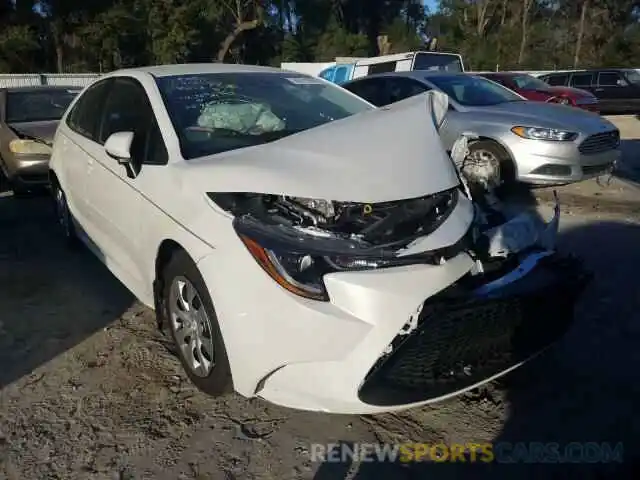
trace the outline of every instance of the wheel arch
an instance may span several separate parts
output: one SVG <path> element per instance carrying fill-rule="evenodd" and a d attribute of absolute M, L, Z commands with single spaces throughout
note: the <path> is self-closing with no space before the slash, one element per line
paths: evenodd
<path fill-rule="evenodd" d="M 159 244 L 155 255 L 153 275 L 153 293 L 154 307 L 156 315 L 157 326 L 162 331 L 165 325 L 165 315 L 162 298 L 164 286 L 164 282 L 162 274 L 164 269 L 174 255 L 178 252 L 183 252 L 190 257 L 194 264 L 197 262 L 185 247 L 179 242 L 171 238 L 165 238 Z"/>

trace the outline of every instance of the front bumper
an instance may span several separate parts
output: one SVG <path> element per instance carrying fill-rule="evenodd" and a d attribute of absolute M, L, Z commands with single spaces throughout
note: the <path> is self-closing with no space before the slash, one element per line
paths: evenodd
<path fill-rule="evenodd" d="M 403 409 L 440 400 L 504 374 L 560 337 L 570 324 L 575 296 L 579 292 L 583 273 L 579 268 L 551 259 L 541 263 L 520 281 L 483 296 L 461 293 L 474 262 L 464 252 L 441 265 L 419 265 L 361 272 L 339 272 L 324 277 L 331 302 L 320 302 L 303 299 L 285 291 L 269 278 L 248 255 L 220 255 L 215 252 L 200 261 L 198 265 L 212 294 L 229 358 L 236 391 L 245 396 L 258 396 L 286 407 L 336 413 L 372 413 Z M 525 309 L 535 299 L 547 309 L 538 313 L 539 319 Z M 456 365 L 471 366 L 473 375 L 460 379 Z M 437 386 L 441 379 L 435 377 L 452 368 L 455 375 L 441 386 Z M 409 336 L 398 335 L 410 325 L 418 326 Z M 448 299 L 455 290 L 462 296 L 453 300 Z M 398 346 L 400 336 L 407 339 Z"/>
<path fill-rule="evenodd" d="M 575 259 L 550 256 L 541 259 L 527 275 L 503 287 L 488 291 L 482 288 L 469 291 L 461 282 L 426 301 L 420 316 L 418 328 L 409 335 L 400 335 L 393 340 L 393 353 L 382 358 L 372 368 L 359 391 L 359 398 L 365 403 L 380 406 L 392 406 L 448 397 L 497 376 L 521 364 L 547 347 L 563 336 L 572 323 L 575 300 L 588 281 L 588 276 Z"/>
<path fill-rule="evenodd" d="M 517 179 L 522 182 L 540 185 L 556 185 L 573 183 L 585 180 L 611 172 L 621 157 L 621 149 L 617 148 L 595 154 L 581 154 L 578 150 L 576 142 L 568 142 L 564 144 L 552 142 L 540 142 L 533 140 L 521 140 L 511 146 L 511 152 L 516 163 Z"/>
<path fill-rule="evenodd" d="M 26 188 L 43 186 L 48 184 L 48 168 L 50 157 L 49 155 L 16 155 L 9 160 L 5 160 L 5 164 L 8 178 L 12 183 Z"/>

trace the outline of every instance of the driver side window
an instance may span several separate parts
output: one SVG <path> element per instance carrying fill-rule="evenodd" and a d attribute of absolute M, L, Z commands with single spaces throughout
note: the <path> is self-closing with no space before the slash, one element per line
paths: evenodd
<path fill-rule="evenodd" d="M 133 132 L 134 136 L 131 148 L 131 158 L 137 164 L 166 164 L 168 160 L 168 155 L 150 103 L 144 88 L 135 80 L 131 78 L 116 78 L 113 83 L 104 105 L 103 114 L 99 130 L 99 142 L 103 144 L 112 133 L 127 131 Z"/>

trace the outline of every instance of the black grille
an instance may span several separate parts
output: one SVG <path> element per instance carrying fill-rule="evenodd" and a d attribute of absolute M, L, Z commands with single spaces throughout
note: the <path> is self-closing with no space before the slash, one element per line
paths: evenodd
<path fill-rule="evenodd" d="M 619 130 L 615 129 L 607 132 L 595 134 L 588 137 L 580 144 L 579 151 L 583 154 L 594 154 L 603 152 L 617 148 L 620 144 L 620 137 Z"/>
<path fill-rule="evenodd" d="M 469 293 L 461 293 L 459 285 L 424 304 L 418 327 L 411 335 L 395 337 L 392 354 L 379 360 L 369 373 L 360 391 L 362 401 L 376 405 L 386 405 L 412 403 L 453 393 L 494 375 L 528 358 L 561 337 L 572 323 L 574 300 L 588 279 L 576 261 L 556 259 L 542 263 L 524 278 L 506 287 L 497 295 L 480 298 Z"/>

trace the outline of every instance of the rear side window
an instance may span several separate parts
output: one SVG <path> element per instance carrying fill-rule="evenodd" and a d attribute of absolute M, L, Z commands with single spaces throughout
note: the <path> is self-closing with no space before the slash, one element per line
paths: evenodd
<path fill-rule="evenodd" d="M 580 73 L 578 74 L 573 74 L 571 81 L 571 86 L 579 88 L 584 87 L 590 87 L 593 83 L 593 73 Z"/>
<path fill-rule="evenodd" d="M 392 103 L 423 93 L 430 88 L 416 80 L 399 77 L 395 78 L 388 78 L 387 82 L 389 93 L 389 101 Z"/>
<path fill-rule="evenodd" d="M 552 86 L 562 86 L 566 85 L 567 81 L 568 75 L 564 74 L 553 74 L 555 75 L 550 75 L 542 77 L 543 80 L 547 83 Z"/>
<path fill-rule="evenodd" d="M 108 79 L 99 82 L 88 88 L 81 96 L 73 107 L 67 118 L 67 124 L 70 129 L 79 134 L 93 141 L 98 141 L 98 130 L 100 119 L 102 115 L 102 108 L 112 80 Z"/>
<path fill-rule="evenodd" d="M 384 78 L 379 78 L 375 79 L 367 79 L 344 86 L 348 90 L 378 107 L 391 103 L 389 97 L 386 86 L 386 82 Z"/>
<path fill-rule="evenodd" d="M 621 78 L 617 72 L 601 72 L 598 76 L 598 86 L 618 86 L 618 83 Z"/>

